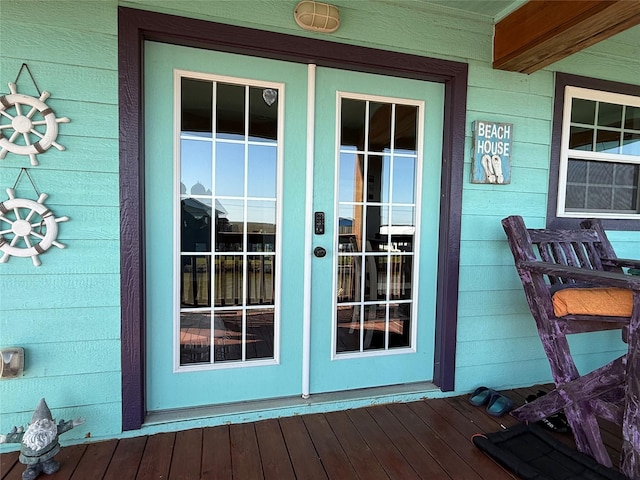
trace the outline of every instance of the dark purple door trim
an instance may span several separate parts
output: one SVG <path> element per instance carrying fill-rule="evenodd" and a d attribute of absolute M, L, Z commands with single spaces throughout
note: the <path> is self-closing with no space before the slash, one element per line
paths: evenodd
<path fill-rule="evenodd" d="M 252 29 L 121 7 L 118 12 L 119 127 L 121 234 L 122 400 L 123 430 L 140 429 L 145 417 L 145 271 L 144 205 L 143 42 L 148 40 L 297 62 L 357 71 L 439 82 L 445 84 L 445 109 L 442 169 L 436 324 L 434 382 L 444 391 L 454 390 L 457 317 L 461 208 L 467 88 L 467 64 Z"/>

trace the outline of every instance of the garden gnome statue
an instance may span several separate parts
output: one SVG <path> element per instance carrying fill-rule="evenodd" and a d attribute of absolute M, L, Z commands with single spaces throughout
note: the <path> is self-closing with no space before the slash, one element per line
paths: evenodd
<path fill-rule="evenodd" d="M 22 427 L 18 428 L 14 427 L 11 432 L 5 435 L 0 435 L 0 443 L 21 443 L 21 447 L 19 459 L 21 463 L 26 464 L 27 468 L 22 475 L 22 480 L 34 480 L 42 471 L 46 474 L 52 474 L 59 470 L 60 464 L 53 458 L 60 450 L 58 439 L 59 435 L 84 422 L 82 418 L 71 421 L 61 420 L 57 426 L 54 420 L 44 398 L 40 401 L 26 430 Z"/>

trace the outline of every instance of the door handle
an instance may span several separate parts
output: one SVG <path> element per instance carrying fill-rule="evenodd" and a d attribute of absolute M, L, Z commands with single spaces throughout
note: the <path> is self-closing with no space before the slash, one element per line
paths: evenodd
<path fill-rule="evenodd" d="M 313 252 L 316 257 L 321 258 L 326 256 L 326 252 L 327 253 L 325 248 L 318 246 L 316 246 Z"/>

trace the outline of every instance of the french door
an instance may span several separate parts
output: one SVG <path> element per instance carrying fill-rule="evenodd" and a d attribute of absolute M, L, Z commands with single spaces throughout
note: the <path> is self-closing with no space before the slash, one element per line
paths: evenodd
<path fill-rule="evenodd" d="M 436 263 L 442 126 L 442 87 L 437 84 L 337 70 L 148 42 L 145 46 L 145 193 L 147 349 L 146 367 L 147 410 L 153 411 L 301 395 L 430 380 L 433 373 Z M 308 95 L 313 94 L 313 116 L 308 110 Z"/>

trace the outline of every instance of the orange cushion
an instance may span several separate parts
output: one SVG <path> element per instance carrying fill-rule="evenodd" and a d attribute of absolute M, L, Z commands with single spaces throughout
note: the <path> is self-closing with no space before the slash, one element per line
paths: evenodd
<path fill-rule="evenodd" d="M 595 315 L 629 317 L 632 312 L 632 293 L 630 289 L 614 288 L 566 288 L 555 293 L 552 298 L 555 315 L 559 317 L 570 314 L 583 315 Z"/>

